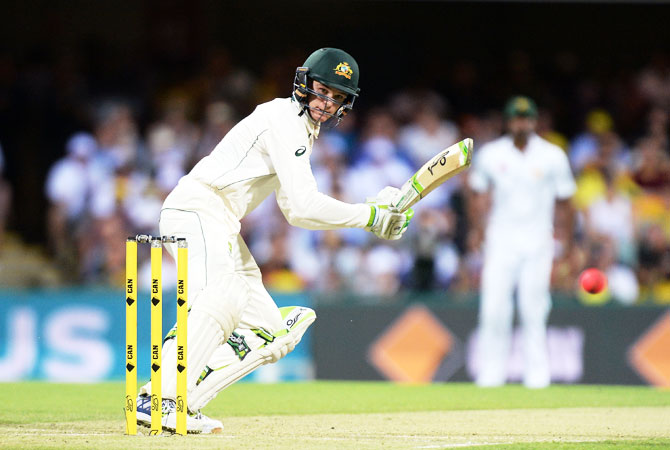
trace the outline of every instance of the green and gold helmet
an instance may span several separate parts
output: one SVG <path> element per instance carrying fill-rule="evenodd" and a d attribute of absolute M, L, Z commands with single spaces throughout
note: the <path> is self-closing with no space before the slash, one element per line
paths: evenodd
<path fill-rule="evenodd" d="M 531 98 L 523 96 L 515 96 L 508 100 L 505 106 L 504 111 L 506 118 L 519 117 L 524 117 L 537 118 L 538 114 L 537 106 Z"/>
<path fill-rule="evenodd" d="M 309 94 L 321 96 L 312 89 L 312 80 L 315 80 L 329 87 L 343 91 L 348 95 L 346 101 L 342 103 L 333 117 L 338 123 L 347 112 L 352 109 L 355 98 L 359 95 L 360 90 L 358 86 L 359 78 L 359 68 L 355 59 L 345 51 L 334 48 L 322 48 L 312 53 L 305 61 L 303 66 L 297 68 L 294 83 L 294 98 L 303 104 L 307 108 Z M 337 103 L 332 98 L 328 100 Z"/>

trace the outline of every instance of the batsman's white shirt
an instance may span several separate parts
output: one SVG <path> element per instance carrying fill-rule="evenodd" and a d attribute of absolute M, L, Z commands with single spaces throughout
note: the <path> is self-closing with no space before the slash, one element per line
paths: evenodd
<path fill-rule="evenodd" d="M 478 192 L 491 191 L 492 201 L 487 224 L 483 271 L 482 275 L 477 383 L 486 387 L 503 384 L 507 377 L 506 364 L 512 330 L 514 289 L 517 293 L 525 360 L 523 380 L 528 387 L 542 387 L 549 384 L 550 378 L 546 344 L 546 322 L 551 305 L 550 291 L 550 278 L 553 255 L 553 224 L 555 200 L 569 198 L 577 188 L 566 156 L 562 149 L 533 134 L 523 152 L 516 148 L 510 136 L 504 136 L 482 147 L 476 155 L 468 180 L 471 187 Z"/>
<path fill-rule="evenodd" d="M 252 114 L 237 124 L 222 140 L 209 155 L 201 160 L 186 177 L 207 187 L 223 200 L 231 220 L 238 223 L 233 225 L 239 230 L 239 221 L 262 202 L 271 192 L 276 191 L 278 204 L 290 224 L 311 229 L 329 229 L 347 227 L 365 227 L 370 217 L 370 207 L 363 204 L 350 204 L 339 201 L 319 192 L 311 168 L 309 159 L 319 130 L 308 117 L 307 113 L 299 116 L 300 109 L 297 102 L 287 99 L 276 99 L 258 106 Z"/>

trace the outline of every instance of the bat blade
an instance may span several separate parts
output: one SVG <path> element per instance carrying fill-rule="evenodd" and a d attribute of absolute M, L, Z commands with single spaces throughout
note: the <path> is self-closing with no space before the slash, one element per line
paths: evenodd
<path fill-rule="evenodd" d="M 404 212 L 448 179 L 454 176 L 469 167 L 472 161 L 473 141 L 471 138 L 467 138 L 451 146 L 442 151 L 428 161 L 408 180 L 404 183 L 395 199 L 391 203 L 390 207 L 395 211 L 400 212 Z"/>

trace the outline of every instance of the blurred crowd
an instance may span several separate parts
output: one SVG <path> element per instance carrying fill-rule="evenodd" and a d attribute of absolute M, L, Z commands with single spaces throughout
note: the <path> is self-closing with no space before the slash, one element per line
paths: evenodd
<path fill-rule="evenodd" d="M 254 103 L 290 95 L 290 78 L 272 73 L 256 78 L 239 66 L 218 71 L 215 57 L 196 83 L 178 84 L 159 93 L 154 114 L 141 124 L 133 101 L 115 98 L 91 105 L 90 128 L 76 131 L 62 143 L 62 157 L 50 167 L 43 189 L 49 203 L 47 215 L 48 253 L 61 282 L 121 286 L 124 273 L 124 241 L 129 234 L 156 234 L 161 202 L 184 174 L 218 142 L 235 123 L 249 113 Z M 578 131 L 557 129 L 554 124 L 557 111 L 542 90 L 531 91 L 541 109 L 537 132 L 567 151 L 579 188 L 573 200 L 577 222 L 568 224 L 568 217 L 557 216 L 555 230 L 556 257 L 552 281 L 554 290 L 575 294 L 578 275 L 586 267 L 598 267 L 608 274 L 609 290 L 590 302 L 615 301 L 627 304 L 651 302 L 670 303 L 670 60 L 661 54 L 633 73 L 609 82 L 605 93 L 585 80 L 578 86 L 584 101 L 574 108 L 580 124 Z M 415 206 L 416 216 L 403 240 L 395 242 L 381 241 L 362 230 L 313 232 L 288 226 L 272 197 L 243 220 L 242 233 L 263 273 L 268 289 L 278 291 L 348 292 L 384 299 L 404 291 L 476 292 L 479 284 L 484 216 L 471 198 L 464 179 L 468 172 L 452 179 Z M 455 70 L 450 89 L 413 89 L 392 93 L 380 103 L 355 110 L 336 128 L 322 132 L 313 149 L 312 164 L 320 191 L 344 201 L 361 203 L 387 185 L 400 186 L 432 155 L 465 137 L 473 137 L 476 149 L 506 131 L 499 106 L 466 110 L 468 66 Z M 0 240 L 4 234 L 11 196 L 11 186 L 0 177 Z M 292 73 L 293 65 L 275 62 L 268 67 Z M 148 270 L 148 251 L 142 254 L 141 272 Z M 558 90 L 560 83 L 544 86 L 545 91 Z"/>

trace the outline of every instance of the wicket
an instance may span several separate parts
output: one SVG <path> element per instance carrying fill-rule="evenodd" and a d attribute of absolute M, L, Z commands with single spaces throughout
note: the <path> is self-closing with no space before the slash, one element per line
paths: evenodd
<path fill-rule="evenodd" d="M 162 330 L 162 243 L 177 243 L 177 327 L 176 331 L 177 351 L 176 434 L 187 435 L 187 401 L 186 395 L 187 387 L 187 313 L 188 246 L 186 239 L 169 236 L 154 237 L 147 235 L 139 235 L 126 239 L 126 398 L 125 403 L 126 425 L 126 435 L 137 435 L 137 414 L 136 407 L 137 383 L 137 243 L 151 243 L 151 304 L 150 308 L 151 328 L 151 435 L 159 435 L 162 430 L 162 388 L 161 384 L 162 348 L 163 337 Z"/>

